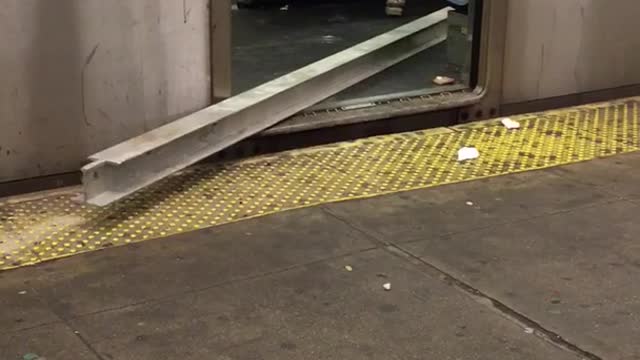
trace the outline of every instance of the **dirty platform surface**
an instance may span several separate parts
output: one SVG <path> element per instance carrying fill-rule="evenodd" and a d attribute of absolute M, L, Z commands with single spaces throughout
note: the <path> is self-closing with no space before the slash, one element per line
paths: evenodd
<path fill-rule="evenodd" d="M 26 266 L 83 253 L 157 239 L 291 210 L 331 203 L 365 198 L 547 168 L 632 152 L 640 150 L 640 117 L 638 113 L 640 97 L 613 101 L 514 117 L 522 127 L 517 130 L 509 130 L 498 120 L 375 137 L 274 154 L 227 163 L 201 164 L 185 170 L 112 205 L 100 208 L 79 203 L 77 192 L 73 190 L 0 200 L 0 270 Z M 481 155 L 472 161 L 458 161 L 458 151 L 464 146 L 475 146 Z"/>
<path fill-rule="evenodd" d="M 85 254 L 0 273 L 0 359 L 20 359 L 34 353 L 49 360 L 66 359 L 110 360 L 141 359 L 640 359 L 640 247 L 636 239 L 640 229 L 640 152 L 630 153 L 569 165 L 339 203 L 330 203 Z"/>

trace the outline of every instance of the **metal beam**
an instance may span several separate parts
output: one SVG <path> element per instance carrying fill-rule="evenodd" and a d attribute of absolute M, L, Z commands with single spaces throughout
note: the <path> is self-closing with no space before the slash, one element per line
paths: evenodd
<path fill-rule="evenodd" d="M 347 88 L 409 57 L 443 41 L 446 37 L 446 20 L 449 7 L 436 12 L 366 41 L 243 93 L 90 156 L 91 163 L 82 168 L 85 199 L 88 203 L 101 206 L 107 205 L 267 128 L 326 98 Z"/>

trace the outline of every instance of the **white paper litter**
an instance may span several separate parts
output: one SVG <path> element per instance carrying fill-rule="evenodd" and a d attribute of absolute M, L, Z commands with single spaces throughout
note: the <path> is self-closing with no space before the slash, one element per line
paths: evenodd
<path fill-rule="evenodd" d="M 391 284 L 389 283 L 385 283 L 383 286 L 383 287 L 386 291 L 390 291 L 391 289 Z"/>
<path fill-rule="evenodd" d="M 468 206 L 472 206 L 475 204 L 473 202 L 469 201 L 467 201 L 466 204 Z"/>
<path fill-rule="evenodd" d="M 283 6 L 279 9 L 282 11 L 288 11 L 289 7 L 289 5 L 284 5 L 286 6 Z"/>
<path fill-rule="evenodd" d="M 501 121 L 502 124 L 508 129 L 519 129 L 520 127 L 520 123 L 510 118 L 503 118 Z"/>
<path fill-rule="evenodd" d="M 526 327 L 524 330 L 524 332 L 528 334 L 532 334 L 534 333 L 534 329 L 529 327 Z"/>
<path fill-rule="evenodd" d="M 479 157 L 479 151 L 474 147 L 462 147 L 458 152 L 458 161 L 463 161 L 475 159 Z"/>
<path fill-rule="evenodd" d="M 386 5 L 385 10 L 386 15 L 391 16 L 402 16 L 403 12 L 403 8 L 401 7 L 387 6 Z"/>
<path fill-rule="evenodd" d="M 83 193 L 76 193 L 69 199 L 73 202 L 77 204 L 84 204 L 85 200 L 85 194 Z"/>
<path fill-rule="evenodd" d="M 455 83 L 455 79 L 450 77 L 444 76 L 437 76 L 433 79 L 433 83 L 437 85 L 449 85 Z"/>
<path fill-rule="evenodd" d="M 346 264 L 345 268 L 348 272 L 352 272 L 353 270 L 353 268 L 351 266 L 347 265 Z"/>

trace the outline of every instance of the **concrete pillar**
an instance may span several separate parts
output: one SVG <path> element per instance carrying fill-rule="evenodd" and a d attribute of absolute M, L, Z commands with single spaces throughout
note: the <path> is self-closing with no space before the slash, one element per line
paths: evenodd
<path fill-rule="evenodd" d="M 209 13 L 207 0 L 3 0 L 0 6 L 0 167 L 0 182 L 79 170 L 87 155 L 149 130 L 209 104 L 211 96 L 210 89 Z"/>

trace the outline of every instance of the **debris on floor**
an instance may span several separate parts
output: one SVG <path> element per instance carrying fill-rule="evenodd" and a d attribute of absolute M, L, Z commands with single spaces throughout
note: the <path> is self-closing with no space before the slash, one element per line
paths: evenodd
<path fill-rule="evenodd" d="M 391 284 L 389 283 L 385 283 L 384 285 L 383 283 L 383 287 L 386 291 L 390 291 L 391 289 Z"/>
<path fill-rule="evenodd" d="M 385 11 L 388 16 L 402 16 L 405 3 L 405 0 L 387 0 L 386 2 L 386 6 Z"/>
<path fill-rule="evenodd" d="M 289 9 L 289 5 L 285 5 L 281 7 L 280 10 L 283 11 L 288 11 Z"/>
<path fill-rule="evenodd" d="M 23 295 L 27 294 L 27 291 L 25 290 L 21 291 L 18 292 L 19 295 Z"/>
<path fill-rule="evenodd" d="M 524 332 L 528 334 L 532 334 L 534 333 L 534 329 L 529 327 L 526 327 L 524 330 Z"/>
<path fill-rule="evenodd" d="M 353 268 L 351 266 L 347 265 L 345 267 L 346 271 L 351 272 L 353 271 Z"/>
<path fill-rule="evenodd" d="M 34 353 L 28 353 L 23 356 L 23 360 L 45 360 L 45 358 L 41 357 L 38 355 Z"/>
<path fill-rule="evenodd" d="M 468 206 L 474 206 L 474 203 L 470 201 L 467 201 L 466 204 Z"/>
<path fill-rule="evenodd" d="M 501 122 L 506 128 L 510 130 L 513 129 L 519 129 L 520 127 L 520 123 L 512 119 L 507 117 L 502 119 Z"/>
<path fill-rule="evenodd" d="M 80 204 L 80 205 L 84 204 L 85 200 L 85 198 L 84 193 L 77 193 L 70 198 L 70 201 L 76 204 Z"/>
<path fill-rule="evenodd" d="M 455 84 L 455 79 L 450 77 L 444 76 L 437 76 L 433 79 L 433 83 L 440 86 Z"/>
<path fill-rule="evenodd" d="M 402 16 L 403 12 L 403 10 L 402 8 L 392 7 L 387 6 L 385 9 L 385 11 L 386 15 L 391 16 Z"/>
<path fill-rule="evenodd" d="M 341 39 L 340 38 L 334 35 L 329 34 L 327 35 L 323 35 L 321 38 L 322 42 L 328 44 L 332 44 L 337 42 Z"/>
<path fill-rule="evenodd" d="M 474 147 L 462 147 L 458 152 L 458 161 L 461 162 L 463 161 L 475 159 L 479 157 L 479 151 Z"/>

